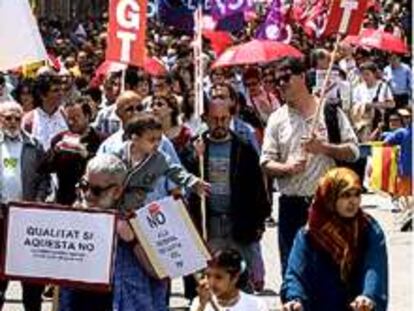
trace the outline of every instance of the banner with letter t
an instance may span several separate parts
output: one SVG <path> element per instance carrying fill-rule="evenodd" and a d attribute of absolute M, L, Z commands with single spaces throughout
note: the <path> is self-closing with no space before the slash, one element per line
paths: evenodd
<path fill-rule="evenodd" d="M 110 0 L 108 34 L 108 42 L 106 54 L 106 59 L 109 60 L 142 67 L 144 64 L 145 53 L 147 6 L 147 0 Z"/>

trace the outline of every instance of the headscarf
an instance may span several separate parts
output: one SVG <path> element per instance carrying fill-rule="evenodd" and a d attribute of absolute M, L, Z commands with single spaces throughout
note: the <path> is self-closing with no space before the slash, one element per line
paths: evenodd
<path fill-rule="evenodd" d="M 339 216 L 336 210 L 336 203 L 342 193 L 351 189 L 357 189 L 361 190 L 361 184 L 358 176 L 352 170 L 345 168 L 334 168 L 327 173 L 320 181 L 313 201 L 310 209 L 307 227 L 312 242 L 332 256 L 333 261 L 339 266 L 341 278 L 345 284 L 349 284 L 350 278 L 360 253 L 360 241 L 362 232 L 367 225 L 369 220 L 368 216 L 359 209 L 355 217 L 348 219 Z"/>

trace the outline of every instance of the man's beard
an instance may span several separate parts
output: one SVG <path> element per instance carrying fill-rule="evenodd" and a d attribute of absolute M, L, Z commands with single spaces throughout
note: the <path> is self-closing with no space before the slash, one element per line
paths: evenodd
<path fill-rule="evenodd" d="M 211 137 L 214 139 L 220 140 L 226 138 L 228 135 L 228 130 L 225 128 L 216 128 L 215 130 L 211 132 Z"/>
<path fill-rule="evenodd" d="M 15 130 L 3 129 L 3 131 L 6 136 L 11 138 L 15 138 L 19 136 L 20 134 L 20 130 L 18 129 Z"/>
<path fill-rule="evenodd" d="M 115 205 L 116 203 L 113 197 L 109 195 L 104 196 L 106 197 L 100 199 L 98 205 L 99 208 L 106 209 L 111 209 L 115 208 Z"/>

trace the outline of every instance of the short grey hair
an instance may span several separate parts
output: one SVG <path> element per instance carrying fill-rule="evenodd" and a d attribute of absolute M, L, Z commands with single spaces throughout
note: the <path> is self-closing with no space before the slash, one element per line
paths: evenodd
<path fill-rule="evenodd" d="M 4 113 L 12 111 L 16 111 L 20 113 L 21 114 L 23 114 L 23 109 L 21 105 L 15 101 L 11 100 L 8 100 L 0 104 L 0 114 L 4 114 Z"/>
<path fill-rule="evenodd" d="M 122 185 L 127 175 L 127 168 L 123 161 L 115 155 L 105 154 L 99 154 L 94 157 L 88 161 L 86 169 L 86 173 L 96 173 L 105 174 L 114 178 L 119 185 Z"/>

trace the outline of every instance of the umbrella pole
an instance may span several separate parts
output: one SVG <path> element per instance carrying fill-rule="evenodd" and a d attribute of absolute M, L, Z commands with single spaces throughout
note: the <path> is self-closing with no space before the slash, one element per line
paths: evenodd
<path fill-rule="evenodd" d="M 318 102 L 315 117 L 314 117 L 310 133 L 311 133 L 312 136 L 315 132 L 317 125 L 318 120 L 321 113 L 322 112 L 326 102 L 326 98 L 325 97 L 328 85 L 329 79 L 331 75 L 334 63 L 335 63 L 335 58 L 338 51 L 340 40 L 342 36 L 339 32 L 336 37 L 334 48 L 326 75 L 322 85 L 321 92 Z"/>

